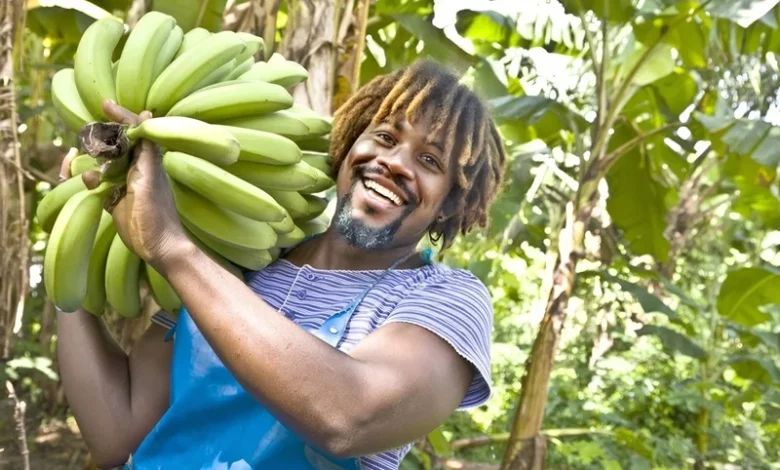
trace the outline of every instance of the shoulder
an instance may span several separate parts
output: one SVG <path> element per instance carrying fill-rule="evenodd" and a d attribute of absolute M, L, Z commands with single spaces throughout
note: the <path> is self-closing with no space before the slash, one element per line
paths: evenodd
<path fill-rule="evenodd" d="M 423 298 L 436 300 L 436 305 L 442 305 L 459 310 L 466 308 L 472 310 L 492 315 L 492 304 L 487 287 L 472 273 L 463 269 L 454 268 L 444 265 L 436 265 L 429 276 L 409 295 L 408 299 Z"/>

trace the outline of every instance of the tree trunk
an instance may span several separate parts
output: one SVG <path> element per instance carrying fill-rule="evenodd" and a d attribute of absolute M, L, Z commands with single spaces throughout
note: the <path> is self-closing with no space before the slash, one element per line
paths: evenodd
<path fill-rule="evenodd" d="M 19 0 L 0 0 L 0 338 L 1 358 L 7 358 L 10 354 L 11 336 L 18 328 L 24 308 L 24 302 L 27 291 L 27 275 L 29 251 L 28 228 L 23 180 L 25 173 L 22 164 L 17 133 L 18 121 L 15 98 L 13 47 L 19 19 L 23 11 L 23 2 Z"/>
<path fill-rule="evenodd" d="M 337 34 L 342 1 L 321 0 L 294 0 L 289 3 L 288 21 L 279 52 L 286 58 L 300 64 L 309 71 L 309 80 L 295 86 L 291 91 L 296 103 L 310 108 L 320 114 L 328 116 L 332 114 L 335 75 L 337 60 Z"/>

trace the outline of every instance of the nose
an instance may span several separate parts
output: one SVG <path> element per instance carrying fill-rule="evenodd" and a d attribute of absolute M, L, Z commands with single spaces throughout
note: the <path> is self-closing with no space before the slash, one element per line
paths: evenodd
<path fill-rule="evenodd" d="M 413 150 L 407 145 L 397 145 L 390 151 L 377 156 L 376 163 L 387 169 L 393 177 L 400 177 L 411 181 L 414 177 L 412 169 L 414 155 Z"/>

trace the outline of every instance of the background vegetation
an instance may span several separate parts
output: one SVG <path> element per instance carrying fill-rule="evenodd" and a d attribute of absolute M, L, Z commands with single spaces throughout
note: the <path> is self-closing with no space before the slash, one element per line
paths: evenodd
<path fill-rule="evenodd" d="M 76 140 L 53 111 L 49 97 L 50 78 L 59 68 L 71 66 L 76 45 L 84 29 L 98 17 L 112 14 L 132 24 L 150 8 L 174 15 L 185 30 L 196 26 L 249 31 L 265 37 L 268 55 L 275 50 L 309 68 L 312 78 L 294 91 L 296 100 L 328 114 L 369 79 L 426 55 L 453 67 L 488 101 L 509 150 L 506 188 L 493 208 L 491 226 L 461 238 L 442 258 L 445 263 L 470 269 L 489 287 L 495 306 L 493 370 L 496 393 L 488 404 L 470 413 L 458 413 L 417 444 L 404 463 L 404 469 L 753 469 L 780 468 L 780 189 L 777 172 L 780 156 L 779 0 L 682 1 L 666 0 L 431 1 L 427 0 L 92 0 L 0 0 L 0 305 L 1 373 L 8 397 L 0 407 L 0 467 L 44 469 L 92 467 L 66 405 L 57 375 L 54 313 L 41 284 L 41 258 L 47 240 L 33 216 L 37 202 L 55 183 L 59 161 Z M 123 345 L 129 348 L 156 308 L 150 298 L 143 320 L 108 319 Z"/>

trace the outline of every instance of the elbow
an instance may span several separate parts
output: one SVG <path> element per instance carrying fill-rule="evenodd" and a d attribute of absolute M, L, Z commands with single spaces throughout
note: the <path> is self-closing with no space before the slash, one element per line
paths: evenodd
<path fill-rule="evenodd" d="M 119 448 L 108 446 L 104 446 L 103 448 L 97 449 L 90 448 L 90 455 L 95 466 L 100 469 L 105 470 L 109 470 L 121 467 L 126 463 L 129 458 L 130 452 Z"/>
<path fill-rule="evenodd" d="M 357 457 L 363 454 L 360 448 L 360 437 L 362 434 L 360 430 L 364 428 L 363 420 L 357 418 L 358 414 L 348 411 L 340 413 L 334 413 L 326 417 L 322 427 L 323 431 L 320 435 L 317 444 L 320 449 L 333 457 L 342 458 L 350 458 Z"/>

